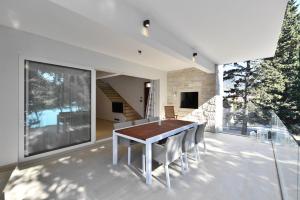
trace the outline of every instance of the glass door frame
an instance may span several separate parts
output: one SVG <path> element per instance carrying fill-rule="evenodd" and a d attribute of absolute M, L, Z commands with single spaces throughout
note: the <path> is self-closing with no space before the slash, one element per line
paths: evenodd
<path fill-rule="evenodd" d="M 90 67 L 85 67 L 74 64 L 67 63 L 48 59 L 44 58 L 40 58 L 27 56 L 20 56 L 19 59 L 19 89 L 18 87 L 19 93 L 19 113 L 18 136 L 18 162 L 22 162 L 31 160 L 41 158 L 48 156 L 83 147 L 90 145 L 95 143 L 96 139 L 96 83 L 96 70 Z M 27 157 L 25 157 L 25 143 L 24 136 L 25 132 L 24 129 L 25 119 L 24 115 L 25 109 L 25 83 L 25 61 L 27 60 L 38 62 L 47 63 L 55 65 L 60 65 L 66 67 L 88 70 L 91 72 L 91 141 L 87 142 L 51 151 Z"/>

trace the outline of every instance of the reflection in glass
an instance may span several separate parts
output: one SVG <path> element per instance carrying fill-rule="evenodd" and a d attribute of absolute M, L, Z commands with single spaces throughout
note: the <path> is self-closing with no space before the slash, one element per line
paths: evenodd
<path fill-rule="evenodd" d="M 26 60 L 25 65 L 25 151 L 25 156 L 29 156 L 57 149 L 86 142 L 91 141 L 91 71 L 36 62 Z"/>
<path fill-rule="evenodd" d="M 299 146 L 294 137 L 289 131 L 285 125 L 276 114 L 272 111 L 272 119 L 271 123 L 272 127 L 272 140 L 274 152 L 282 191 L 283 191 L 283 199 L 290 200 L 296 200 L 300 199 L 299 192 Z"/>

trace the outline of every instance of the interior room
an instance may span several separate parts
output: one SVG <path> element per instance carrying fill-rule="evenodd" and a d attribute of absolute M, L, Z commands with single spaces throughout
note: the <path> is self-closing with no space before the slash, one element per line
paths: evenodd
<path fill-rule="evenodd" d="M 96 76 L 96 139 L 99 140 L 110 138 L 112 136 L 113 124 L 117 122 L 122 122 L 140 119 L 144 118 L 146 110 L 149 91 L 151 86 L 149 79 L 146 79 L 112 73 L 101 71 L 97 71 Z"/>

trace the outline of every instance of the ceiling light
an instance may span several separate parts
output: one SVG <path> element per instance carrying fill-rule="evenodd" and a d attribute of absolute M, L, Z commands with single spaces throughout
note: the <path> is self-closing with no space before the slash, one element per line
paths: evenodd
<path fill-rule="evenodd" d="M 148 20 L 144 20 L 143 22 L 143 26 L 146 28 L 149 28 L 150 26 L 150 20 L 146 19 Z"/>
<path fill-rule="evenodd" d="M 149 82 L 145 84 L 147 85 L 146 86 L 147 88 L 151 88 L 151 83 Z"/>
<path fill-rule="evenodd" d="M 195 59 L 197 55 L 197 53 L 193 53 L 192 61 L 195 62 Z"/>

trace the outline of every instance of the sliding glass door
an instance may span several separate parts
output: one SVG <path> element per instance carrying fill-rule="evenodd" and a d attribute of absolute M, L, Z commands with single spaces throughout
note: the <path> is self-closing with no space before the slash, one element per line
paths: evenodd
<path fill-rule="evenodd" d="M 91 70 L 86 70 L 37 62 L 27 60 L 25 63 L 25 83 L 24 120 L 25 118 L 24 129 L 24 156 L 26 157 L 54 150 L 66 147 L 91 141 Z"/>

